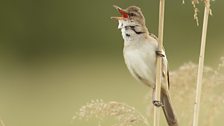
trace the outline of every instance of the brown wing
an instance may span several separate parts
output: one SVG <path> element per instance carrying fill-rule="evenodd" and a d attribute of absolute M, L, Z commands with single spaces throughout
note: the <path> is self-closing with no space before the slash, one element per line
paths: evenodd
<path fill-rule="evenodd" d="M 166 74 L 167 74 L 167 83 L 168 83 L 168 90 L 170 88 L 170 78 L 169 78 L 169 71 L 167 67 L 167 73 Z M 149 33 L 149 35 L 158 41 L 158 37 L 152 33 Z M 164 52 L 165 51 L 165 48 L 163 47 Z M 163 75 L 165 77 L 165 73 L 163 73 Z M 167 65 L 168 65 L 168 64 Z M 168 66 L 167 66 L 168 67 Z"/>

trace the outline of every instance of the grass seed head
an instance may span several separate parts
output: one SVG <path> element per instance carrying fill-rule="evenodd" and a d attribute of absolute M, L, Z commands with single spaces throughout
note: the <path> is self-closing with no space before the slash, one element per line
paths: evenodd
<path fill-rule="evenodd" d="M 139 113 L 135 108 L 123 103 L 115 102 L 116 101 L 107 102 L 107 103 L 102 100 L 92 100 L 92 101 L 81 107 L 79 111 L 73 118 L 74 119 L 83 119 L 88 120 L 91 118 L 95 118 L 101 121 L 99 123 L 105 118 L 110 117 L 114 118 L 117 122 L 114 126 L 138 126 L 136 125 L 143 126 L 147 126 L 148 124 L 148 123 L 144 116 Z"/>

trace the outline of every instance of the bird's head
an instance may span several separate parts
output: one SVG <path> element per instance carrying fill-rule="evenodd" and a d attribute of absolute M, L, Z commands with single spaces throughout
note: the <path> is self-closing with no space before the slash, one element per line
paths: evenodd
<path fill-rule="evenodd" d="M 122 20 L 127 21 L 138 24 L 144 26 L 145 24 L 145 19 L 143 14 L 140 8 L 136 6 L 129 6 L 128 8 L 124 9 L 121 8 L 115 5 L 114 4 L 114 8 L 118 10 L 121 15 L 122 16 L 116 17 L 112 17 L 112 19 Z"/>

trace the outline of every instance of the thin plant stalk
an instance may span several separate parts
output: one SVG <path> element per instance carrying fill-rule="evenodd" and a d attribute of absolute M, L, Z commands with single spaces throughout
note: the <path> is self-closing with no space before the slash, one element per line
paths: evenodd
<path fill-rule="evenodd" d="M 5 126 L 4 122 L 1 120 L 0 121 L 0 126 Z"/>
<path fill-rule="evenodd" d="M 165 4 L 165 0 L 160 0 L 159 15 L 159 22 L 158 37 L 158 41 L 159 51 L 162 51 L 163 45 L 163 37 L 164 21 L 164 16 Z M 155 100 L 160 101 L 161 90 L 162 70 L 162 59 L 161 57 L 157 57 L 157 61 L 156 76 L 155 96 Z M 155 106 L 154 107 L 154 126 L 159 126 L 160 118 L 160 108 Z"/>
<path fill-rule="evenodd" d="M 199 62 L 197 78 L 197 82 L 196 95 L 194 107 L 193 125 L 194 126 L 198 126 L 199 114 L 200 108 L 200 104 L 202 85 L 203 72 L 204 64 L 205 47 L 206 45 L 207 28 L 208 24 L 208 19 L 210 12 L 210 5 L 208 4 L 205 5 L 204 14 L 203 25 L 201 41 L 201 47 L 200 51 Z M 209 0 L 207 1 L 210 2 Z"/>

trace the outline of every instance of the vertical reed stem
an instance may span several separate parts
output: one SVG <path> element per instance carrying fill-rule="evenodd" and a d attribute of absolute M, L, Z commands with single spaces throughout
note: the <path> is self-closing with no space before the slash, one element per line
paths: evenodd
<path fill-rule="evenodd" d="M 159 51 L 162 51 L 163 45 L 163 37 L 164 21 L 164 16 L 165 4 L 165 0 L 160 0 L 159 15 L 159 23 L 158 36 Z M 155 89 L 156 87 L 155 94 L 155 100 L 160 101 L 161 101 L 160 99 L 161 91 L 162 69 L 162 59 L 161 57 L 157 57 L 157 64 L 156 73 L 157 71 L 156 76 L 156 84 Z M 155 106 L 154 107 L 154 126 L 159 126 L 160 118 L 160 108 Z"/>
<path fill-rule="evenodd" d="M 193 122 L 193 126 L 198 126 L 199 114 L 200 108 L 200 104 L 202 84 L 203 73 L 204 63 L 205 47 L 206 43 L 207 29 L 208 23 L 208 19 L 210 12 L 210 6 L 208 3 L 206 6 L 205 4 L 204 14 L 203 25 L 201 41 L 201 46 L 199 60 L 198 72 L 197 79 L 196 97 L 195 99 L 194 110 Z M 207 1 L 210 2 L 210 0 Z"/>

